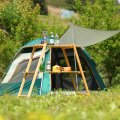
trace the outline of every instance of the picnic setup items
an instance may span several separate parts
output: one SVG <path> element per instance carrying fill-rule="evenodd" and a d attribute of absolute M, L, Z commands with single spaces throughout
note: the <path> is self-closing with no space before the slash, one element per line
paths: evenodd
<path fill-rule="evenodd" d="M 59 37 L 57 33 L 56 32 L 55 39 L 55 45 L 59 45 L 60 43 Z"/>
<path fill-rule="evenodd" d="M 61 67 L 61 71 L 63 71 L 67 72 L 71 71 L 71 67 Z"/>
<path fill-rule="evenodd" d="M 57 65 L 56 65 L 52 67 L 52 71 L 56 71 L 57 72 L 61 71 L 61 67 Z"/>
<path fill-rule="evenodd" d="M 48 46 L 49 44 L 49 40 L 47 38 L 47 34 L 48 34 L 47 30 L 43 30 L 42 34 L 43 36 L 43 41 L 42 39 L 41 44 L 47 43 Z"/>
<path fill-rule="evenodd" d="M 54 45 L 54 37 L 53 32 L 51 32 L 50 41 L 50 45 Z"/>
<path fill-rule="evenodd" d="M 47 34 L 48 34 L 47 30 L 43 30 L 43 34 L 42 32 L 43 36 L 43 41 L 42 39 L 41 44 L 47 43 L 47 45 L 59 45 L 60 43 L 59 37 L 57 32 L 55 35 L 55 38 L 52 31 L 50 37 L 51 38 L 47 38 Z"/>
<path fill-rule="evenodd" d="M 50 66 L 51 68 L 50 64 L 50 61 L 48 57 L 46 65 L 46 71 L 50 71 Z"/>
<path fill-rule="evenodd" d="M 45 71 L 45 67 L 44 60 L 42 59 L 40 67 L 40 72 L 44 72 Z"/>
<path fill-rule="evenodd" d="M 47 59 L 46 68 L 46 72 L 44 73 L 52 74 L 54 73 L 55 75 L 56 71 L 59 71 L 61 73 L 66 73 L 66 72 L 70 74 L 71 80 L 73 85 L 76 92 L 76 94 L 78 94 L 78 90 L 74 79 L 73 74 L 81 74 L 82 78 L 84 82 L 85 88 L 87 92 L 88 95 L 90 95 L 90 94 L 87 84 L 84 74 L 84 72 L 81 65 L 80 60 L 78 56 L 77 50 L 75 45 L 74 44 L 72 45 L 61 45 L 63 46 L 59 45 L 54 46 L 52 45 L 47 45 L 46 42 L 43 46 L 42 44 L 40 45 L 34 45 L 30 47 L 33 47 L 33 50 L 30 58 L 28 64 L 26 71 L 27 72 L 22 72 L 25 74 L 22 81 L 21 86 L 19 90 L 18 97 L 25 96 L 28 98 L 30 98 L 35 82 L 37 78 L 38 72 L 39 74 L 39 69 L 41 65 L 42 59 L 43 58 L 45 53 L 46 47 L 54 48 L 58 48 L 62 49 L 65 59 L 66 63 L 68 67 L 63 67 L 62 70 L 63 70 L 65 71 L 61 71 L 61 68 L 62 67 L 55 65 L 57 66 L 53 66 L 53 70 L 55 70 L 55 73 L 54 71 L 50 71 L 50 61 L 48 57 Z M 67 59 L 66 49 L 71 49 L 69 48 L 73 48 L 74 51 L 76 56 L 76 59 L 78 63 L 79 69 L 81 71 L 70 71 L 70 67 L 71 69 L 70 64 L 68 58 Z M 39 58 L 37 66 L 35 72 L 29 72 L 30 67 L 32 62 L 32 59 L 34 55 L 36 47 L 37 48 L 42 48 L 42 52 L 40 58 Z M 30 84 L 30 88 L 27 95 L 23 95 L 21 94 L 26 80 L 27 76 L 28 75 L 30 74 L 34 74 L 31 85 Z"/>
<path fill-rule="evenodd" d="M 71 67 L 61 67 L 58 65 L 56 65 L 52 67 L 52 71 L 60 72 L 61 71 L 67 72 L 71 71 Z"/>

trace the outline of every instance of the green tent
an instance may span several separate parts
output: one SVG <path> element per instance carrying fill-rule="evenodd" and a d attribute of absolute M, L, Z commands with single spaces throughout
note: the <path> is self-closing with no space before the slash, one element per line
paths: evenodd
<path fill-rule="evenodd" d="M 89 90 L 99 90 L 97 89 L 103 90 L 106 88 L 99 74 L 96 69 L 96 65 L 94 61 L 89 54 L 85 48 L 83 48 L 83 47 L 98 43 L 99 42 L 104 40 L 120 32 L 120 31 L 102 31 L 79 27 L 80 26 L 71 25 L 68 29 L 60 38 L 60 44 L 63 45 L 74 44 L 78 45 L 82 45 L 81 47 L 77 47 L 78 54 L 82 64 L 83 70 L 85 71 L 85 75 L 87 83 Z M 25 72 L 32 50 L 31 44 L 32 45 L 38 45 L 42 42 L 40 41 L 44 38 L 40 38 L 29 42 L 20 48 L 16 53 L 7 69 L 6 74 L 1 84 L 0 85 L 0 94 L 3 95 L 5 93 L 17 95 L 24 75 L 23 72 Z M 55 90 L 59 88 L 61 88 L 63 91 L 66 90 L 74 91 L 74 86 L 73 88 L 72 82 L 69 76 L 69 74 L 52 74 L 52 75 L 48 73 L 39 73 L 36 80 L 32 93 L 32 95 L 36 94 L 38 95 L 42 95 L 53 92 Z M 46 63 L 48 58 L 50 59 L 51 57 L 51 67 L 57 64 L 61 66 L 65 65 L 64 60 L 64 56 L 61 49 L 59 48 L 53 48 L 51 49 L 47 47 L 46 50 L 44 58 L 44 65 L 46 66 Z M 73 49 L 67 49 L 66 52 L 72 68 L 72 70 L 78 70 L 78 68 L 74 54 Z M 41 56 L 41 53 L 42 49 L 37 49 L 35 52 L 30 69 L 30 72 L 35 71 L 39 57 Z M 22 94 L 27 94 L 33 77 L 33 74 L 31 74 L 27 76 L 25 84 L 23 90 Z M 80 74 L 78 74 L 74 75 L 74 76 L 77 87 L 78 91 L 79 89 L 80 84 L 81 86 L 82 78 Z M 84 86 L 83 88 L 83 92 L 85 90 Z M 46 38 L 49 40 L 49 37 Z M 45 68 L 46 71 L 46 67 Z"/>

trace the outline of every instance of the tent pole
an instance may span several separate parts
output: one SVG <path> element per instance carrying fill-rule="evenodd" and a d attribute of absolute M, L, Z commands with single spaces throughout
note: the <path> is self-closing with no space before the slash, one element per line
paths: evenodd
<path fill-rule="evenodd" d="M 75 41 L 73 28 L 73 23 L 72 25 L 72 32 L 73 40 L 73 44 L 75 44 Z M 77 71 L 76 60 L 75 53 L 74 51 L 74 55 L 75 67 L 75 71 Z M 77 91 L 78 89 L 78 83 L 77 74 L 75 74 L 76 76 L 76 81 Z"/>

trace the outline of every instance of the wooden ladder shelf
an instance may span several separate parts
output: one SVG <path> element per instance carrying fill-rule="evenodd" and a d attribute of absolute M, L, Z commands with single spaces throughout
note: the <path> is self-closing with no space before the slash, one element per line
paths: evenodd
<path fill-rule="evenodd" d="M 27 76 L 31 65 L 32 61 L 36 48 L 34 45 L 32 52 L 32 53 L 27 66 L 25 74 L 22 81 L 21 86 L 19 90 L 18 96 L 17 97 L 27 96 L 25 97 L 30 98 L 33 88 L 35 81 L 39 72 L 40 65 L 42 61 L 42 59 L 44 55 L 46 48 L 46 44 L 47 46 L 46 42 L 43 47 L 43 49 L 40 57 L 35 71 L 34 74 L 32 82 L 29 90 L 28 95 L 21 95 L 25 82 Z"/>
<path fill-rule="evenodd" d="M 33 47 L 32 53 L 27 66 L 26 71 L 27 72 L 23 72 L 24 74 L 23 80 L 22 81 L 21 86 L 19 90 L 19 92 L 17 97 L 26 96 L 24 97 L 30 98 L 33 88 L 35 81 L 39 72 L 40 65 L 42 61 L 42 59 L 44 55 L 46 48 L 46 47 L 55 48 L 61 48 L 64 55 L 65 59 L 66 62 L 68 67 L 70 67 L 70 65 L 65 49 L 71 49 L 71 47 L 74 51 L 78 65 L 79 69 L 79 71 L 74 71 L 68 72 L 70 75 L 74 88 L 76 92 L 77 95 L 78 93 L 78 92 L 76 84 L 74 79 L 73 74 L 81 74 L 82 78 L 84 82 L 85 87 L 87 94 L 87 95 L 91 95 L 90 94 L 87 84 L 85 77 L 84 72 L 82 68 L 82 67 L 78 54 L 75 44 L 71 45 L 47 45 L 46 42 L 43 46 L 43 44 L 37 45 L 33 45 L 28 47 Z M 29 72 L 30 66 L 32 62 L 32 61 L 36 48 L 43 48 L 42 52 L 37 65 L 35 72 Z M 28 74 L 34 74 L 32 82 L 29 90 L 28 95 L 21 95 L 25 82 L 26 78 Z M 53 73 L 58 73 L 56 72 L 51 71 L 48 73 L 52 74 Z M 61 72 L 59 73 L 63 73 L 65 72 Z"/>

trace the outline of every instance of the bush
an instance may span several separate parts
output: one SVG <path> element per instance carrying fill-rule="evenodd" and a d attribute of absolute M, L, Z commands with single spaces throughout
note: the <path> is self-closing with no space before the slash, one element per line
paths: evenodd
<path fill-rule="evenodd" d="M 65 31 L 66 27 L 62 25 L 61 26 L 61 21 L 54 18 L 54 19 L 48 16 L 39 16 L 40 8 L 39 4 L 36 4 L 35 8 L 34 6 L 34 9 L 30 7 L 33 5 L 33 1 L 32 3 L 31 0 L 20 0 L 16 2 L 18 3 L 10 4 L 10 2 L 4 2 L 0 1 L 0 41 L 0 70 L 2 67 L 2 70 L 0 72 L 0 77 L 2 72 L 4 72 L 16 51 L 17 50 L 26 43 L 32 40 L 42 37 L 42 31 L 46 29 L 47 31 L 48 29 L 49 36 L 51 31 L 53 31 L 55 34 L 56 32 L 60 35 Z M 9 4 L 12 5 L 13 9 L 14 10 L 17 6 L 17 10 L 11 13 L 7 8 L 8 5 L 10 8 Z"/>

